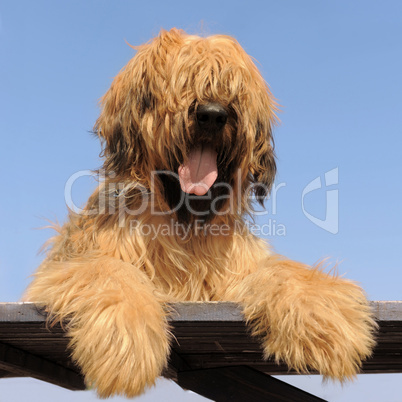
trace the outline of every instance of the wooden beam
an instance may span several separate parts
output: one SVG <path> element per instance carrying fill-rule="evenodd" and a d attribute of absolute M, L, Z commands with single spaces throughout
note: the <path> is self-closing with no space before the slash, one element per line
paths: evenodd
<path fill-rule="evenodd" d="M 371 301 L 370 304 L 375 316 L 376 321 L 398 322 L 402 322 L 402 301 Z"/>
<path fill-rule="evenodd" d="M 45 312 L 34 303 L 28 302 L 15 302 L 13 303 L 0 303 L 0 323 L 8 323 L 12 322 L 14 323 L 21 322 L 25 323 L 36 322 L 42 323 L 46 321 L 47 316 Z"/>
<path fill-rule="evenodd" d="M 8 372 L 12 377 L 13 373 L 16 376 L 28 376 L 54 384 L 72 390 L 84 390 L 86 389 L 81 376 L 73 371 L 47 360 L 10 346 L 0 343 L 0 370 Z"/>
<path fill-rule="evenodd" d="M 171 314 L 168 321 L 177 322 L 189 321 L 196 322 L 214 321 L 239 322 L 245 321 L 239 304 L 231 302 L 179 302 L 170 305 Z M 0 303 L 0 322 L 44 322 L 46 319 L 46 313 L 34 303 L 28 302 L 14 302 L 10 303 Z M 402 301 L 372 301 L 370 304 L 377 321 L 402 321 Z"/>
<path fill-rule="evenodd" d="M 170 321 L 177 322 L 189 321 L 194 322 L 218 322 L 222 321 L 229 322 L 240 322 L 245 320 L 240 306 L 233 302 L 179 302 L 170 305 L 171 311 L 169 318 Z M 398 322 L 402 322 L 402 301 L 371 301 L 370 305 L 374 314 L 374 318 L 378 321 L 385 321 L 390 322 L 394 321 Z"/>
<path fill-rule="evenodd" d="M 4 378 L 21 377 L 25 377 L 25 375 L 19 375 L 15 373 L 13 373 L 9 371 L 1 370 L 0 368 L 0 378 Z M 0 363 L 1 365 L 1 361 Z"/>
<path fill-rule="evenodd" d="M 171 311 L 168 320 L 174 322 L 185 322 L 189 321 L 194 322 L 243 322 L 244 318 L 241 307 L 237 304 L 233 302 L 179 302 L 170 305 L 170 309 Z"/>
<path fill-rule="evenodd" d="M 242 402 L 247 401 L 260 402 L 264 402 L 268 401 L 273 402 L 279 401 L 286 402 L 316 402 L 324 400 L 299 389 L 277 379 L 246 366 L 235 366 L 231 367 L 225 367 L 217 368 L 178 372 L 178 383 L 182 388 L 189 389 L 203 396 L 218 402 Z"/>

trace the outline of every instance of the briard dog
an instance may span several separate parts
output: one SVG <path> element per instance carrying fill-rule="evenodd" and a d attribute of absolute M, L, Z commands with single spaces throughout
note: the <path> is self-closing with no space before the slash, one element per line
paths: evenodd
<path fill-rule="evenodd" d="M 68 220 L 51 240 L 46 258 L 37 271 L 24 299 L 46 305 L 52 320 L 67 322 L 73 360 L 80 366 L 87 382 L 103 397 L 119 393 L 131 397 L 139 394 L 154 383 L 167 363 L 171 338 L 168 322 L 168 303 L 180 301 L 234 301 L 241 305 L 252 334 L 261 340 L 265 359 L 272 357 L 300 373 L 315 369 L 326 378 L 345 380 L 353 378 L 374 347 L 373 332 L 376 326 L 363 291 L 355 283 L 326 273 L 319 267 L 309 267 L 273 253 L 264 241 L 254 235 L 243 217 L 251 211 L 256 200 L 262 203 L 269 193 L 276 171 L 272 133 L 277 105 L 266 83 L 250 57 L 233 38 L 221 35 L 200 38 L 172 28 L 137 49 L 136 55 L 119 73 L 101 100 L 101 112 L 94 129 L 103 143 L 103 165 L 100 171 L 104 178 L 81 212 L 71 212 Z"/>

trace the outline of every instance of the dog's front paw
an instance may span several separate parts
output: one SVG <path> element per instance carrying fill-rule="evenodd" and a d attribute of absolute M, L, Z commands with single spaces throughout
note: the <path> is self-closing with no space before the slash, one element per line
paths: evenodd
<path fill-rule="evenodd" d="M 329 303 L 317 301 L 313 304 L 302 302 L 292 310 L 283 313 L 282 318 L 272 319 L 268 335 L 263 338 L 264 358 L 274 357 L 277 362 L 284 361 L 290 369 L 293 369 L 300 373 L 307 373 L 312 370 L 320 373 L 326 379 L 343 381 L 353 379 L 359 371 L 363 360 L 370 356 L 374 345 L 372 333 L 375 326 L 367 306 L 351 299 L 347 302 L 346 298 L 343 305 Z"/>
<path fill-rule="evenodd" d="M 268 294 L 264 288 L 264 280 L 258 275 L 254 278 L 252 292 L 248 292 L 244 300 L 245 314 L 254 334 L 262 338 L 265 358 L 274 357 L 277 362 L 284 361 L 289 368 L 305 374 L 311 370 L 317 371 L 326 378 L 343 381 L 353 379 L 359 371 L 363 360 L 371 355 L 374 344 L 373 333 L 377 326 L 373 319 L 369 305 L 361 289 L 352 282 L 325 274 L 317 269 L 293 269 L 296 263 L 286 262 L 280 266 L 285 270 L 279 272 L 281 276 L 272 275 Z"/>
<path fill-rule="evenodd" d="M 167 363 L 167 359 L 169 352 L 169 332 L 162 308 L 155 300 L 140 300 L 136 305 L 129 305 L 123 301 L 108 303 L 104 299 L 91 314 L 85 314 L 79 318 L 79 322 L 73 323 L 70 330 L 72 357 L 81 368 L 88 386 L 95 389 L 100 397 L 105 398 L 116 394 L 131 397 L 139 395 L 153 385 Z"/>

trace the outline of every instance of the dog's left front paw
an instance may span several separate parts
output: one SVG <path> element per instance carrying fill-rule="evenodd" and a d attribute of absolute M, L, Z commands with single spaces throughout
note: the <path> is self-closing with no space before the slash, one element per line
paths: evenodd
<path fill-rule="evenodd" d="M 283 361 L 292 369 L 300 373 L 307 373 L 311 370 L 317 371 L 327 379 L 335 379 L 341 381 L 353 379 L 360 370 L 363 361 L 370 356 L 375 343 L 373 335 L 377 325 L 373 319 L 371 309 L 360 287 L 349 281 L 328 275 L 317 269 L 294 271 L 287 279 L 287 283 L 282 282 L 265 297 L 261 297 L 264 291 L 264 280 L 255 276 L 253 291 L 249 293 L 245 300 L 244 307 L 245 316 L 250 323 L 254 334 L 262 338 L 265 358 L 274 357 L 277 362 Z"/>
<path fill-rule="evenodd" d="M 277 322 L 272 321 L 269 333 L 263 341 L 264 355 L 266 359 L 273 356 L 277 362 L 283 361 L 288 365 L 289 369 L 293 369 L 300 373 L 308 373 L 312 371 L 317 371 L 326 379 L 338 380 L 342 382 L 346 380 L 351 380 L 359 373 L 363 360 L 370 356 L 375 343 L 372 334 L 375 324 L 371 321 L 370 313 L 365 311 L 365 307 L 361 305 L 350 306 L 346 308 L 341 308 L 334 306 L 326 308 L 320 306 L 316 308 L 312 307 L 309 313 L 296 311 L 288 317 L 284 317 Z"/>

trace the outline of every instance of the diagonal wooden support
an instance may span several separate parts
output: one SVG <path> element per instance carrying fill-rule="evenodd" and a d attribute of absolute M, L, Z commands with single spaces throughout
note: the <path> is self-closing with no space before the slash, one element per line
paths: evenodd
<path fill-rule="evenodd" d="M 81 376 L 73 371 L 47 360 L 18 349 L 14 347 L 0 343 L 0 369 L 15 375 L 16 376 L 29 376 L 41 380 L 49 382 L 53 384 L 73 390 L 85 390 L 86 388 Z"/>
<path fill-rule="evenodd" d="M 203 396 L 218 402 L 241 402 L 245 401 L 262 402 L 270 401 L 273 402 L 279 401 L 286 402 L 290 401 L 295 402 L 316 402 L 324 400 L 308 393 L 270 376 L 246 366 L 220 367 L 219 368 L 184 371 L 178 373 L 178 383 L 182 388 L 189 389 Z"/>
<path fill-rule="evenodd" d="M 22 377 L 22 375 L 18 375 L 17 373 L 12 373 L 11 371 L 7 370 L 1 370 L 0 368 L 0 378 L 5 378 L 18 377 Z M 1 366 L 1 362 L 0 364 Z"/>

